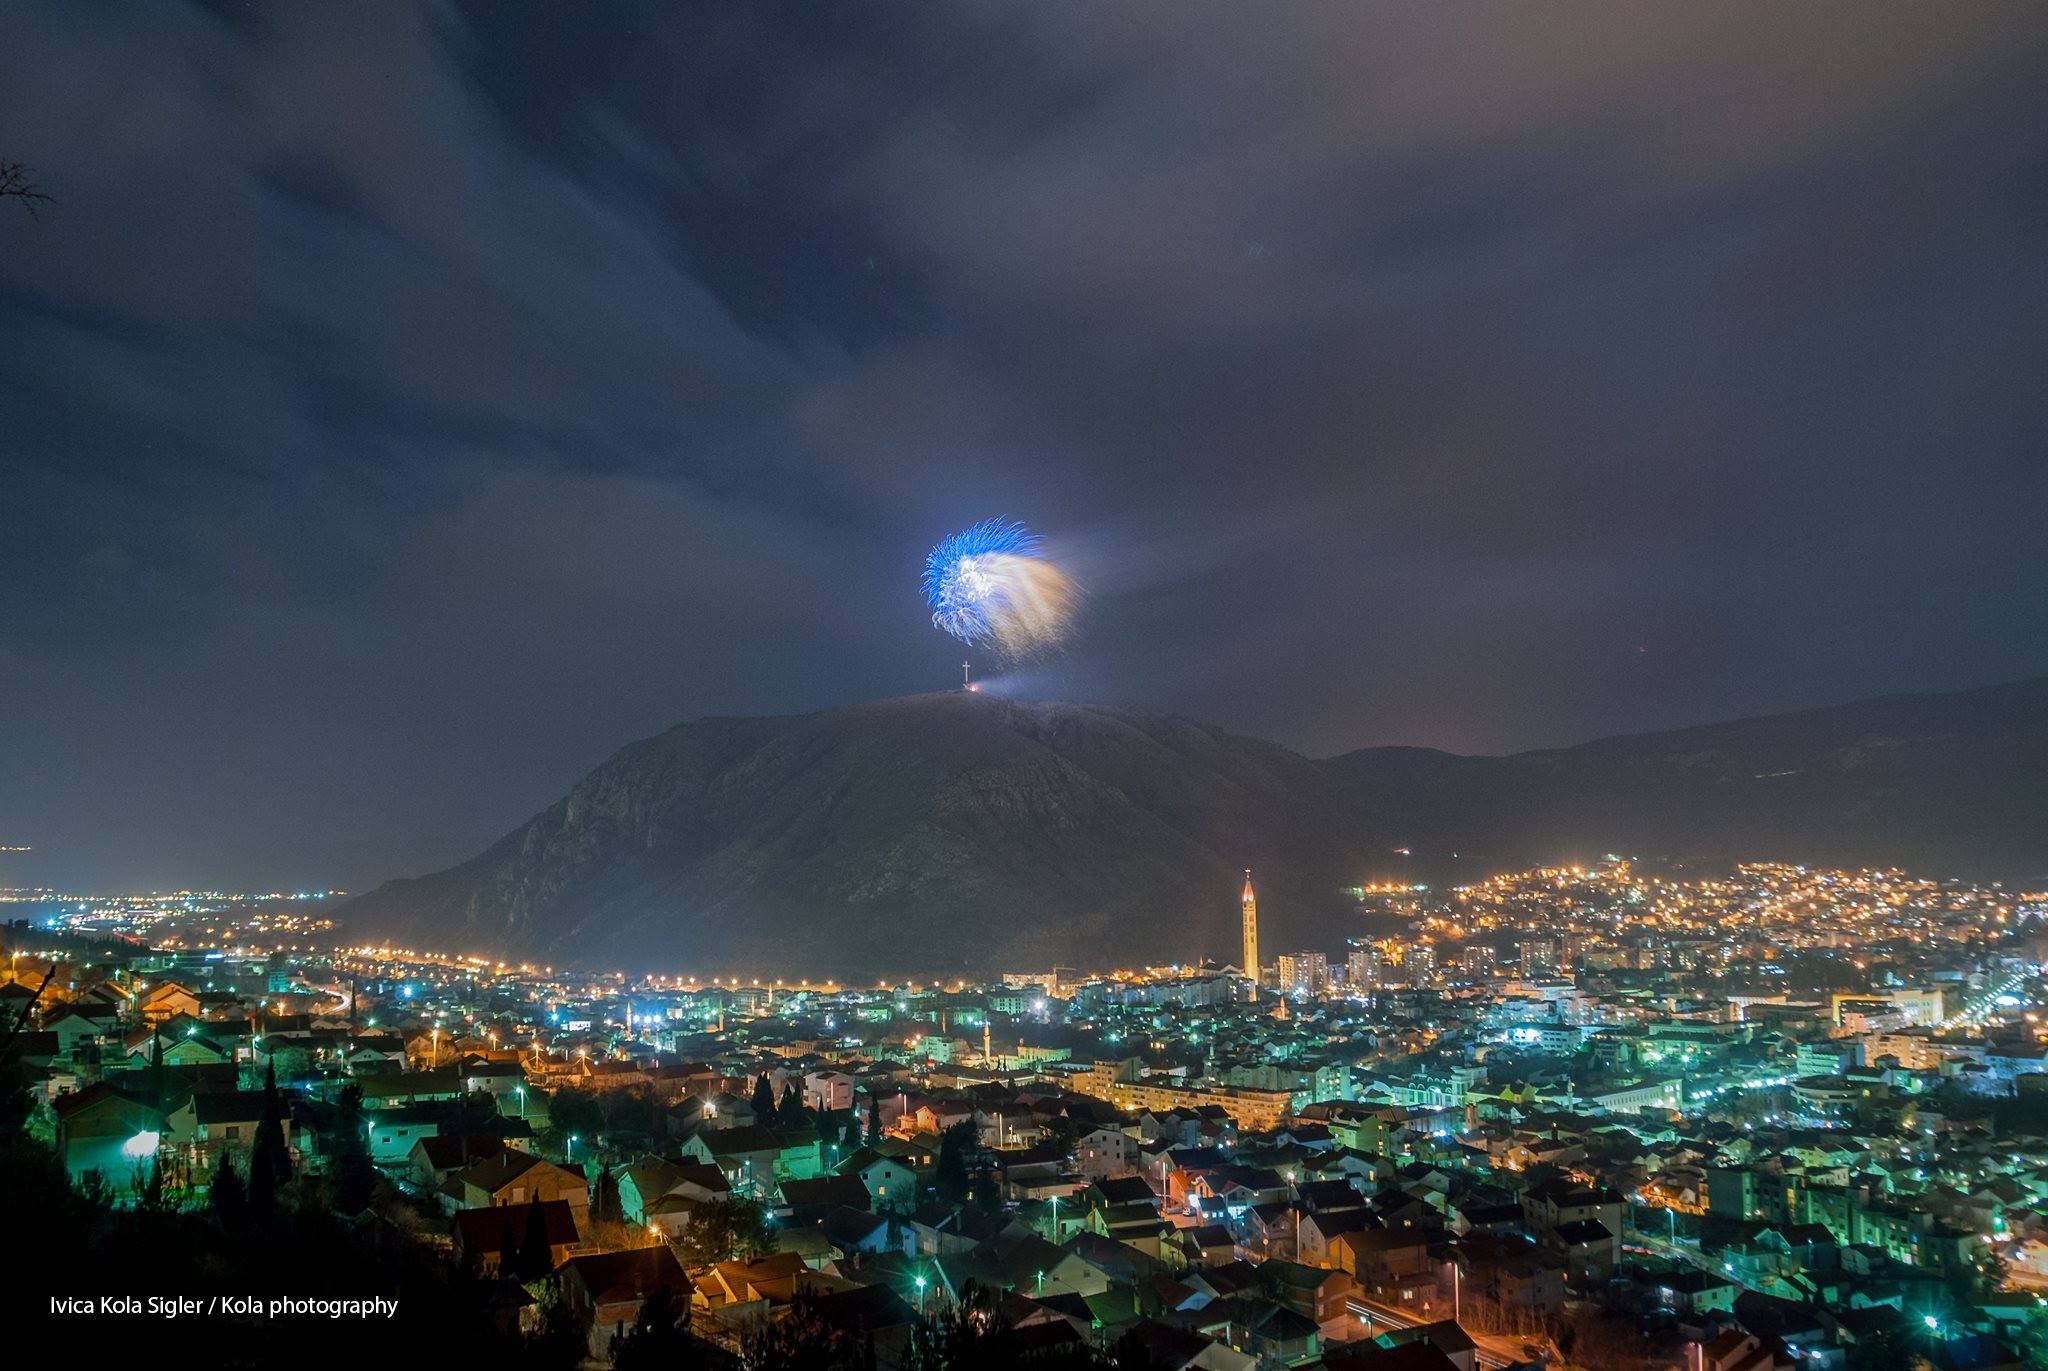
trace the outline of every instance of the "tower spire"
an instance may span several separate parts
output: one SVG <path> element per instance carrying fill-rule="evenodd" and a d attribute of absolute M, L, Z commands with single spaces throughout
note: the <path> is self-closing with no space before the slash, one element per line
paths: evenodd
<path fill-rule="evenodd" d="M 1250 983 L 1252 998 L 1256 998 L 1260 970 L 1258 939 L 1256 898 L 1250 869 L 1246 868 L 1241 900 L 1242 914 L 1242 945 L 1243 969 Z"/>

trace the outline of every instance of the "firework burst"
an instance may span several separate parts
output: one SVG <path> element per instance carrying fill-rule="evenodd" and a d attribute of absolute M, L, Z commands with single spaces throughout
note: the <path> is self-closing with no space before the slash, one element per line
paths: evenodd
<path fill-rule="evenodd" d="M 1043 541 L 1016 522 L 990 518 L 941 541 L 927 556 L 922 584 L 936 626 L 964 643 L 992 651 L 1009 660 L 1018 660 L 1057 646 L 1070 628 L 1078 591 L 1068 576 L 1044 556 Z"/>

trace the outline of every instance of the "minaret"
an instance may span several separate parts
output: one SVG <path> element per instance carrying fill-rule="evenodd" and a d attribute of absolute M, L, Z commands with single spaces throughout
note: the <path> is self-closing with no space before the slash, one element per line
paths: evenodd
<path fill-rule="evenodd" d="M 1242 909 L 1243 968 L 1252 986 L 1252 994 L 1255 999 L 1259 975 L 1259 956 L 1256 899 L 1250 870 L 1246 869 L 1241 901 Z"/>

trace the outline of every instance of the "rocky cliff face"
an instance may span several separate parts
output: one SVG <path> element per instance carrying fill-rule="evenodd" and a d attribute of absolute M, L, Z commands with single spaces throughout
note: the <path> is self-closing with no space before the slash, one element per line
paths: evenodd
<path fill-rule="evenodd" d="M 748 973 L 941 973 L 1018 966 L 1235 958 L 1238 871 L 1259 872 L 1264 945 L 1337 948 L 1346 930 L 1342 887 L 1393 874 L 1443 881 L 1530 862 L 1612 851 L 1718 861 L 1752 857 L 1907 864 L 1935 871 L 2048 871 L 2048 681 L 1955 695 L 1905 698 L 1503 758 L 1463 758 L 1416 749 L 1374 749 L 1322 762 L 1182 719 L 949 693 L 781 718 L 699 720 L 622 749 L 554 805 L 472 860 L 443 873 L 385 884 L 341 911 L 350 928 L 414 945 L 583 965 Z"/>

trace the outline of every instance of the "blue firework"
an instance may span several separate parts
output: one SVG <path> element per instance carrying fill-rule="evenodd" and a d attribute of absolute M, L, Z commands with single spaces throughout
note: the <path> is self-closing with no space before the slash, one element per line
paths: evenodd
<path fill-rule="evenodd" d="M 923 584 L 935 626 L 970 645 L 988 648 L 1006 659 L 1019 660 L 1057 647 L 1069 630 L 1079 590 L 1045 554 L 1041 540 L 1018 522 L 990 518 L 940 542 L 927 556 Z"/>
<path fill-rule="evenodd" d="M 1010 559 L 1035 559 L 1043 541 L 1016 522 L 992 517 L 940 541 L 927 555 L 922 584 L 936 627 L 971 645 L 990 645 L 997 639 L 1003 608 L 1003 577 L 993 573 Z"/>

